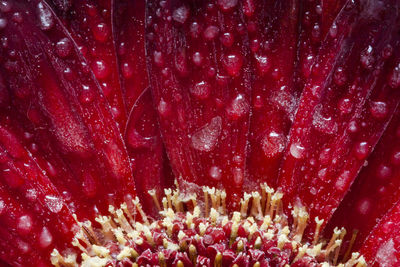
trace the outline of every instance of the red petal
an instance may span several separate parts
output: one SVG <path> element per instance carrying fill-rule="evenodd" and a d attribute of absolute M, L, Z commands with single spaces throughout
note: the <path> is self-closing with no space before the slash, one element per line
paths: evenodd
<path fill-rule="evenodd" d="M 159 113 L 161 131 L 174 172 L 183 190 L 195 190 L 193 184 L 213 186 L 226 189 L 230 203 L 233 207 L 240 199 L 245 172 L 246 142 L 247 138 L 250 103 L 250 81 L 246 29 L 241 19 L 242 11 L 238 5 L 226 9 L 225 1 L 220 6 L 203 3 L 188 3 L 184 1 L 161 1 L 161 7 L 157 1 L 149 1 L 147 15 L 147 52 L 153 97 Z M 227 41 L 222 38 L 228 34 Z M 233 42 L 229 41 L 233 37 Z"/>
<path fill-rule="evenodd" d="M 161 138 L 157 118 L 158 114 L 153 107 L 150 89 L 148 89 L 138 99 L 133 107 L 129 118 L 125 135 L 125 139 L 128 147 L 128 152 L 132 162 L 134 176 L 137 194 L 147 214 L 151 214 L 153 216 L 157 216 L 159 208 L 154 205 L 154 200 L 148 191 L 154 189 L 157 197 L 160 201 L 160 195 L 164 195 L 163 189 L 173 186 L 173 179 Z"/>
<path fill-rule="evenodd" d="M 297 104 L 299 93 L 294 84 L 293 78 L 295 66 L 298 31 L 299 3 L 295 1 L 282 1 L 275 3 L 271 3 L 256 1 L 255 6 L 256 13 L 247 15 L 247 21 L 250 38 L 250 48 L 252 52 L 252 56 L 254 75 L 254 83 L 252 91 L 252 109 L 249 159 L 248 158 L 249 182 L 244 183 L 250 191 L 261 182 L 266 182 L 271 186 L 275 187 L 280 164 L 287 141 L 287 137 Z"/>
<path fill-rule="evenodd" d="M 115 38 L 120 75 L 123 89 L 125 94 L 125 100 L 128 110 L 130 110 L 138 98 L 148 86 L 149 82 L 148 83 L 147 69 L 145 59 L 145 45 L 144 34 L 145 28 L 145 0 L 139 0 L 131 1 L 129 0 L 115 0 L 114 24 Z"/>
<path fill-rule="evenodd" d="M 24 4 L 13 2 L 12 12 L 5 13 L 4 17 L 9 22 L 2 32 L 3 40 L 7 40 L 1 48 L 3 64 L 1 70 L 3 77 L 7 77 L 7 84 L 10 91 L 13 106 L 10 113 L 18 123 L 19 116 L 30 120 L 26 123 L 24 119 L 20 125 L 28 132 L 37 134 L 33 139 L 44 154 L 48 151 L 47 146 L 58 149 L 49 153 L 57 153 L 72 174 L 81 186 L 81 190 L 70 193 L 80 199 L 79 194 L 92 198 L 96 205 L 91 205 L 90 210 L 95 209 L 105 213 L 110 203 L 120 203 L 127 194 L 135 194 L 128 157 L 121 137 L 107 102 L 101 93 L 98 84 L 89 69 L 85 67 L 84 60 L 73 46 L 68 57 L 62 58 L 53 50 L 54 46 L 59 40 L 69 38 L 68 34 L 49 8 L 42 1 L 33 1 Z M 39 4 L 41 9 L 46 8 L 47 16 L 44 22 L 40 12 L 36 14 Z M 64 166 L 56 164 L 56 169 Z M 54 184 L 64 184 L 55 180 Z M 56 176 L 51 179 L 61 179 Z M 91 189 L 87 190 L 88 185 Z"/>
<path fill-rule="evenodd" d="M 55 248 L 62 252 L 66 247 L 71 247 L 70 243 L 74 234 L 75 220 L 64 202 L 63 198 L 52 184 L 48 177 L 44 175 L 44 170 L 40 169 L 30 154 L 10 128 L 0 125 L 0 132 L 0 206 L 0 258 L 13 265 L 20 264 L 24 266 L 32 265 L 37 266 L 50 265 L 50 252 Z"/>
<path fill-rule="evenodd" d="M 394 55 L 388 59 L 383 54 L 388 44 L 392 45 L 397 41 L 394 9 L 388 4 L 377 11 L 375 6 L 355 6 L 349 2 L 347 7 L 339 15 L 335 22 L 338 27 L 337 36 L 328 36 L 322 47 L 318 59 L 301 97 L 298 111 L 291 131 L 285 159 L 280 178 L 280 185 L 287 201 L 293 204 L 298 200 L 309 209 L 311 216 L 327 220 L 338 205 L 386 127 L 398 103 L 399 94 L 387 84 L 387 73 L 393 69 L 396 61 Z M 368 16 L 372 10 L 380 13 L 380 17 Z"/>
<path fill-rule="evenodd" d="M 395 207 L 382 218 L 367 239 L 361 248 L 360 252 L 371 266 L 398 266 L 400 263 L 400 238 L 399 240 L 400 232 L 400 203 L 397 203 Z"/>
<path fill-rule="evenodd" d="M 400 132 L 400 111 L 397 107 L 397 111 L 384 134 L 372 154 L 367 160 L 368 166 L 364 167 L 352 186 L 351 189 L 335 212 L 327 227 L 327 232 L 333 232 L 329 230 L 337 226 L 344 226 L 349 233 L 356 229 L 358 232 L 354 249 L 356 251 L 376 224 L 376 222 L 384 216 L 395 204 L 400 198 L 400 181 L 398 178 L 400 174 L 400 144 L 399 140 Z"/>
<path fill-rule="evenodd" d="M 63 6 L 57 5 L 57 1 L 53 0 L 46 1 L 53 4 L 55 12 L 61 19 L 69 31 L 72 37 L 79 47 L 80 51 L 86 59 L 88 65 L 92 70 L 100 85 L 103 93 L 106 97 L 111 107 L 111 111 L 122 132 L 126 124 L 127 116 L 119 79 L 118 64 L 116 60 L 116 56 L 112 25 L 112 1 L 106 0 L 98 0 L 94 1 L 78 0 L 70 1 L 68 6 Z M 68 38 L 66 39 L 60 39 L 55 45 L 56 54 L 61 57 L 68 56 L 69 52 L 73 47 Z"/>

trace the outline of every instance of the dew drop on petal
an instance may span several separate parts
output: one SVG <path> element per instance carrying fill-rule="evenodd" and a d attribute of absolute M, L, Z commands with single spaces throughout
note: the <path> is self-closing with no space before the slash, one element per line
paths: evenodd
<path fill-rule="evenodd" d="M 284 135 L 272 131 L 272 132 L 265 134 L 261 141 L 261 146 L 265 156 L 268 158 L 272 158 L 277 156 L 283 152 L 285 145 L 285 140 L 286 142 Z"/>
<path fill-rule="evenodd" d="M 400 64 L 399 64 L 395 66 L 395 67 L 391 73 L 391 75 L 389 77 L 389 86 L 390 86 L 395 89 L 396 87 L 397 89 L 400 85 Z"/>
<path fill-rule="evenodd" d="M 203 33 L 203 37 L 208 41 L 210 41 L 217 37 L 217 36 L 219 33 L 219 28 L 213 25 L 210 25 L 205 29 Z"/>
<path fill-rule="evenodd" d="M 39 18 L 39 25 L 42 30 L 47 30 L 51 29 L 54 25 L 54 18 L 50 10 L 43 2 L 39 2 L 37 6 L 37 10 L 36 11 Z"/>
<path fill-rule="evenodd" d="M 94 74 L 98 79 L 102 79 L 106 78 L 109 74 L 109 68 L 104 60 L 97 60 L 92 63 L 92 69 Z"/>
<path fill-rule="evenodd" d="M 237 54 L 227 54 L 229 55 L 225 55 L 222 62 L 225 69 L 229 75 L 234 77 L 239 75 L 240 72 L 243 64 L 243 59 L 241 55 Z"/>
<path fill-rule="evenodd" d="M 110 31 L 108 26 L 104 23 L 98 23 L 93 29 L 93 34 L 94 38 L 98 41 L 103 42 L 109 37 Z"/>
<path fill-rule="evenodd" d="M 337 179 L 335 185 L 336 189 L 340 191 L 342 191 L 346 190 L 347 186 L 350 181 L 351 177 L 350 175 L 350 171 L 346 170 L 341 173 L 341 174 Z"/>
<path fill-rule="evenodd" d="M 398 266 L 399 262 L 397 258 L 397 252 L 393 239 L 389 239 L 389 240 L 383 243 L 378 250 L 375 258 L 380 267 L 387 267 Z"/>
<path fill-rule="evenodd" d="M 244 173 L 242 169 L 240 168 L 233 168 L 233 183 L 234 181 L 235 185 L 240 186 L 243 184 L 244 177 Z"/>
<path fill-rule="evenodd" d="M 387 104 L 384 102 L 376 101 L 378 102 L 371 102 L 370 107 L 370 111 L 372 116 L 377 119 L 382 119 L 386 117 L 389 111 L 388 110 Z"/>
<path fill-rule="evenodd" d="M 305 152 L 305 147 L 298 143 L 292 143 L 290 147 L 290 153 L 294 158 L 298 159 L 302 158 Z"/>
<path fill-rule="evenodd" d="M 231 9 L 237 5 L 238 1 L 239 0 L 218 0 L 217 2 L 222 11 L 227 11 Z"/>
<path fill-rule="evenodd" d="M 212 151 L 215 147 L 218 142 L 218 139 L 221 133 L 222 127 L 222 118 L 218 116 L 212 118 L 210 122 L 205 125 L 193 134 L 191 138 L 192 146 L 194 148 L 197 150 L 207 152 Z"/>
<path fill-rule="evenodd" d="M 6 208 L 6 204 L 5 204 L 4 200 L 0 199 L 0 214 L 1 216 L 4 212 Z"/>
<path fill-rule="evenodd" d="M 260 75 L 263 75 L 269 71 L 271 67 L 271 65 L 270 61 L 267 56 L 261 55 L 257 56 L 255 56 L 257 67 L 258 70 Z"/>
<path fill-rule="evenodd" d="M 222 171 L 219 167 L 215 166 L 212 166 L 209 171 L 209 174 L 211 178 L 215 180 L 219 180 L 221 179 L 221 175 Z"/>
<path fill-rule="evenodd" d="M 360 160 L 364 159 L 368 154 L 370 149 L 368 143 L 366 142 L 359 142 L 355 145 L 354 152 L 356 157 Z"/>
<path fill-rule="evenodd" d="M 220 39 L 222 43 L 225 47 L 231 47 L 233 45 L 234 41 L 234 37 L 232 33 L 228 32 L 224 33 L 223 33 L 221 37 L 220 38 Z"/>
<path fill-rule="evenodd" d="M 175 21 L 180 23 L 183 24 L 188 19 L 189 15 L 189 9 L 185 6 L 181 6 L 173 11 L 172 17 Z"/>
<path fill-rule="evenodd" d="M 342 98 L 338 103 L 338 108 L 339 110 L 342 115 L 348 114 L 352 111 L 353 105 L 352 101 L 348 98 Z"/>
<path fill-rule="evenodd" d="M 158 104 L 157 109 L 159 113 L 162 117 L 166 118 L 170 115 L 171 111 L 171 109 L 170 104 L 165 101 L 162 99 L 161 99 Z"/>
<path fill-rule="evenodd" d="M 57 42 L 56 45 L 56 51 L 57 55 L 61 57 L 62 58 L 66 57 L 70 54 L 72 47 L 71 41 L 67 38 L 63 38 Z"/>
<path fill-rule="evenodd" d="M 372 203 L 371 199 L 367 198 L 360 199 L 356 206 L 356 208 L 359 214 L 364 215 L 366 215 L 370 213 L 372 209 Z"/>
<path fill-rule="evenodd" d="M 132 77 L 134 71 L 132 67 L 129 63 L 126 62 L 121 64 L 121 69 L 122 75 L 125 77 L 123 78 L 128 78 Z"/>
<path fill-rule="evenodd" d="M 33 225 L 33 221 L 30 215 L 23 215 L 18 218 L 17 225 L 18 232 L 21 234 L 28 234 L 32 229 Z"/>
<path fill-rule="evenodd" d="M 373 49 L 371 45 L 370 45 L 364 49 L 361 53 L 360 57 L 360 61 L 362 66 L 367 69 L 372 69 L 373 65 L 375 60 L 373 54 Z"/>
<path fill-rule="evenodd" d="M 45 248 L 52 244 L 53 238 L 50 232 L 47 228 L 48 227 L 43 227 L 43 228 L 39 236 L 39 243 L 40 247 Z"/>
<path fill-rule="evenodd" d="M 60 212 L 63 206 L 63 203 L 61 199 L 56 196 L 48 195 L 47 195 L 44 200 L 45 203 L 48 208 L 51 212 L 56 213 Z"/>
<path fill-rule="evenodd" d="M 194 96 L 200 100 L 202 100 L 206 99 L 210 96 L 211 90 L 211 88 L 207 81 L 202 81 L 197 83 L 190 89 L 190 93 Z"/>
<path fill-rule="evenodd" d="M 242 117 L 248 113 L 250 108 L 250 106 L 244 95 L 240 94 L 239 94 L 231 101 L 230 105 L 226 108 L 226 111 L 228 115 L 231 120 L 236 120 Z"/>

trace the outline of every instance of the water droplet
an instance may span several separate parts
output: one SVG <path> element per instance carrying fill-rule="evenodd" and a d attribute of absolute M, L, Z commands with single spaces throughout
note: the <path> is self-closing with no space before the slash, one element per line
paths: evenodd
<path fill-rule="evenodd" d="M 173 11 L 172 17 L 175 21 L 180 23 L 183 24 L 188 19 L 189 15 L 189 10 L 186 6 L 182 6 Z"/>
<path fill-rule="evenodd" d="M 57 172 L 53 165 L 49 162 L 47 162 L 47 173 L 52 177 L 56 176 L 57 174 Z"/>
<path fill-rule="evenodd" d="M 0 11 L 4 12 L 5 13 L 10 12 L 11 10 L 12 5 L 11 4 L 9 1 L 1 1 L 0 4 Z"/>
<path fill-rule="evenodd" d="M 256 8 L 253 0 L 247 0 L 243 1 L 243 12 L 247 17 L 251 17 L 254 13 L 255 12 L 255 8 Z"/>
<path fill-rule="evenodd" d="M 222 62 L 225 69 L 229 75 L 234 77 L 239 75 L 243 64 L 243 59 L 241 55 L 237 54 L 227 54 L 229 55 L 225 55 Z"/>
<path fill-rule="evenodd" d="M 221 9 L 221 10 L 226 11 L 227 11 L 233 8 L 237 5 L 238 1 L 239 0 L 218 0 L 217 3 Z"/>
<path fill-rule="evenodd" d="M 283 152 L 285 145 L 285 143 L 286 139 L 284 135 L 272 131 L 269 133 L 265 134 L 261 141 L 261 147 L 264 153 L 264 154 L 267 158 L 271 158 L 275 157 L 279 155 Z"/>
<path fill-rule="evenodd" d="M 290 147 L 290 152 L 293 157 L 297 159 L 299 159 L 303 157 L 305 153 L 305 147 L 298 143 L 292 143 Z"/>
<path fill-rule="evenodd" d="M 219 28 L 215 26 L 211 25 L 212 26 L 209 26 L 205 29 L 203 33 L 203 37 L 207 40 L 210 41 L 217 37 L 217 36 L 219 33 Z"/>
<path fill-rule="evenodd" d="M 211 91 L 211 88 L 207 81 L 202 81 L 197 83 L 190 89 L 190 93 L 197 98 L 201 100 L 207 99 L 210 95 Z"/>
<path fill-rule="evenodd" d="M 351 174 L 350 171 L 346 170 L 344 171 L 343 171 L 341 175 L 340 175 L 336 181 L 335 185 L 336 189 L 340 191 L 344 191 L 346 190 L 348 185 L 350 181 L 351 176 L 349 175 Z"/>
<path fill-rule="evenodd" d="M 94 98 L 94 93 L 89 86 L 85 85 L 82 85 L 82 90 L 79 99 L 82 104 L 87 104 L 92 102 Z"/>
<path fill-rule="evenodd" d="M 347 79 L 344 69 L 342 67 L 338 67 L 335 72 L 334 75 L 334 80 L 335 84 L 339 85 L 339 86 L 344 84 L 347 80 Z"/>
<path fill-rule="evenodd" d="M 39 237 L 39 243 L 40 247 L 45 248 L 49 246 L 52 243 L 53 239 L 53 238 L 50 232 L 47 228 L 48 227 L 43 227 Z"/>
<path fill-rule="evenodd" d="M 378 102 L 371 102 L 370 107 L 370 111 L 372 116 L 377 119 L 382 119 L 386 117 L 388 113 L 388 108 L 386 103 L 384 102 L 376 101 Z"/>
<path fill-rule="evenodd" d="M 110 31 L 108 26 L 104 23 L 100 23 L 96 25 L 93 30 L 93 35 L 95 39 L 101 42 L 103 42 L 109 37 Z"/>
<path fill-rule="evenodd" d="M 97 60 L 92 63 L 92 69 L 94 74 L 96 78 L 101 79 L 102 79 L 106 78 L 109 74 L 109 69 L 105 61 L 101 60 Z"/>
<path fill-rule="evenodd" d="M 54 25 L 54 18 L 51 11 L 43 2 L 39 2 L 37 6 L 37 14 L 39 18 L 39 25 L 42 30 L 47 30 L 51 29 Z"/>
<path fill-rule="evenodd" d="M 382 54 L 385 59 L 387 59 L 392 55 L 393 51 L 393 47 L 389 44 L 387 44 L 385 48 L 383 50 Z"/>
<path fill-rule="evenodd" d="M 15 12 L 12 16 L 12 21 L 14 21 L 16 23 L 21 24 L 23 21 L 23 17 L 21 13 L 19 12 Z"/>
<path fill-rule="evenodd" d="M 254 53 L 256 53 L 260 48 L 260 43 L 258 39 L 252 39 L 250 42 L 250 50 Z"/>
<path fill-rule="evenodd" d="M 400 85 L 400 62 L 399 64 L 395 66 L 395 67 L 391 73 L 391 75 L 389 77 L 389 85 L 390 87 L 395 89 L 399 87 Z"/>
<path fill-rule="evenodd" d="M 236 120 L 242 117 L 247 114 L 248 114 L 250 107 L 250 106 L 244 95 L 240 94 L 238 94 L 232 101 L 228 107 L 226 109 L 228 116 L 231 120 Z"/>
<path fill-rule="evenodd" d="M 222 118 L 218 116 L 212 118 L 210 122 L 205 125 L 193 134 L 191 138 L 192 143 L 192 147 L 200 151 L 208 152 L 213 150 L 215 147 L 218 141 L 218 139 L 221 133 L 222 127 Z"/>
<path fill-rule="evenodd" d="M 36 201 L 37 197 L 37 191 L 34 189 L 28 189 L 26 193 L 26 195 L 25 195 L 28 200 L 34 202 L 32 201 Z"/>
<path fill-rule="evenodd" d="M 233 45 L 234 41 L 234 37 L 232 33 L 228 32 L 227 32 L 223 34 L 222 34 L 220 38 L 220 39 L 222 43 L 225 47 L 231 47 Z"/>
<path fill-rule="evenodd" d="M 351 133 L 355 133 L 359 130 L 358 125 L 356 121 L 351 121 L 348 126 L 348 131 Z"/>
<path fill-rule="evenodd" d="M 198 38 L 200 36 L 201 32 L 201 28 L 199 24 L 197 22 L 193 22 L 190 26 L 190 27 L 189 31 L 192 38 Z"/>
<path fill-rule="evenodd" d="M 317 109 L 313 116 L 313 125 L 315 128 L 317 130 L 323 133 L 328 134 L 334 134 L 336 133 L 338 129 L 338 125 L 337 124 L 332 118 L 333 117 L 326 117 L 322 116 L 320 108 L 321 109 L 322 107 L 318 108 Z"/>
<path fill-rule="evenodd" d="M 20 251 L 20 253 L 25 254 L 31 251 L 31 248 L 29 244 L 19 239 L 15 242 L 17 242 L 17 246 Z"/>
<path fill-rule="evenodd" d="M 376 171 L 376 173 L 377 177 L 384 180 L 390 178 L 392 174 L 392 169 L 390 167 L 383 164 L 382 164 L 380 165 L 379 165 Z"/>
<path fill-rule="evenodd" d="M 327 174 L 327 168 L 323 168 L 318 171 L 318 176 L 320 179 L 325 181 Z"/>
<path fill-rule="evenodd" d="M 219 167 L 215 166 L 212 166 L 209 171 L 209 174 L 211 178 L 215 180 L 219 180 L 221 179 L 222 171 Z"/>
<path fill-rule="evenodd" d="M 320 24 L 315 24 L 313 27 L 311 34 L 314 39 L 318 39 L 321 33 L 321 29 L 319 25 Z"/>
<path fill-rule="evenodd" d="M 72 48 L 72 46 L 71 42 L 68 38 L 64 38 L 57 42 L 56 47 L 56 51 L 57 55 L 63 58 L 68 56 Z"/>
<path fill-rule="evenodd" d="M 338 30 L 336 23 L 333 23 L 331 27 L 330 28 L 329 33 L 332 38 L 335 38 L 337 34 Z"/>
<path fill-rule="evenodd" d="M 353 104 L 350 99 L 346 98 L 342 98 L 338 103 L 338 109 L 339 109 L 341 114 L 343 115 L 348 114 L 352 111 L 353 105 Z"/>
<path fill-rule="evenodd" d="M 121 66 L 122 76 L 123 74 L 124 78 L 128 79 L 128 78 L 132 77 L 134 71 L 132 67 L 129 63 L 125 62 L 126 63 L 122 63 Z"/>
<path fill-rule="evenodd" d="M 361 141 L 363 142 L 359 142 L 355 145 L 354 152 L 356 157 L 360 160 L 364 159 L 369 153 L 369 151 L 370 149 L 368 144 L 369 143 Z"/>
<path fill-rule="evenodd" d="M 201 53 L 199 52 L 195 52 L 192 57 L 192 59 L 193 63 L 197 66 L 201 66 L 203 62 L 203 57 Z"/>
<path fill-rule="evenodd" d="M 162 67 L 164 64 L 164 58 L 162 52 L 156 51 L 155 51 L 153 55 L 153 59 L 155 64 L 157 65 L 155 66 Z"/>
<path fill-rule="evenodd" d="M 97 190 L 97 186 L 95 181 L 92 175 L 88 172 L 84 172 L 83 176 L 83 180 L 82 187 L 83 185 L 83 190 L 86 196 L 90 197 L 94 197 L 96 194 Z"/>
<path fill-rule="evenodd" d="M 258 55 L 260 56 L 255 56 L 257 67 L 258 70 L 260 75 L 263 75 L 268 72 L 271 67 L 271 63 L 268 57 L 266 56 Z"/>
<path fill-rule="evenodd" d="M 186 57 L 186 50 L 182 49 L 178 51 L 175 56 L 175 68 L 181 76 L 186 76 L 188 73 L 188 69 Z"/>
<path fill-rule="evenodd" d="M 373 54 L 373 49 L 371 45 L 369 45 L 362 51 L 360 57 L 360 61 L 363 67 L 367 69 L 372 69 L 373 65 L 375 60 Z"/>
<path fill-rule="evenodd" d="M 322 165 L 326 165 L 329 164 L 329 163 L 331 159 L 331 150 L 330 148 L 326 148 L 322 150 L 319 156 L 319 161 L 320 161 Z"/>
<path fill-rule="evenodd" d="M 63 206 L 63 203 L 61 199 L 60 199 L 56 196 L 55 196 L 50 195 L 46 196 L 44 201 L 46 205 L 51 212 L 56 213 L 60 212 Z"/>
<path fill-rule="evenodd" d="M 253 107 L 256 109 L 261 109 L 259 108 L 263 107 L 263 103 L 262 98 L 260 95 L 257 95 L 253 100 Z"/>
<path fill-rule="evenodd" d="M 121 110 L 117 107 L 115 106 L 111 108 L 111 112 L 113 116 L 113 118 L 119 118 L 121 114 Z"/>
<path fill-rule="evenodd" d="M 5 29 L 7 25 L 7 19 L 4 18 L 0 18 L 0 30 Z"/>
<path fill-rule="evenodd" d="M 29 233 L 32 230 L 33 226 L 33 221 L 30 215 L 24 215 L 18 218 L 17 227 L 19 233 L 24 235 Z"/>
<path fill-rule="evenodd" d="M 233 183 L 234 181 L 235 185 L 240 186 L 243 184 L 244 177 L 244 173 L 242 169 L 240 168 L 233 168 Z"/>
<path fill-rule="evenodd" d="M 370 213 L 372 209 L 372 203 L 371 199 L 367 198 L 362 198 L 364 199 L 359 200 L 356 206 L 356 208 L 359 214 L 362 215 L 366 215 Z"/>
<path fill-rule="evenodd" d="M 171 112 L 171 108 L 169 104 L 162 99 L 161 99 L 157 107 L 158 111 L 161 116 L 165 118 L 169 116 Z"/>
<path fill-rule="evenodd" d="M 395 166 L 399 166 L 400 164 L 400 151 L 395 151 L 392 155 L 391 160 L 392 164 L 397 165 Z"/>

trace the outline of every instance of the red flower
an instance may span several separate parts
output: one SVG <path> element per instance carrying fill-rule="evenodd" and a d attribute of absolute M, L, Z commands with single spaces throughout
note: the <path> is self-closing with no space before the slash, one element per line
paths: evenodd
<path fill-rule="evenodd" d="M 330 266 L 342 263 L 346 266 L 398 266 L 400 262 L 400 143 L 399 112 L 400 60 L 400 2 L 395 0 L 301 1 L 244 0 L 192 1 L 117 0 L 113 1 L 8 0 L 0 2 L 0 258 L 4 266 L 247 266 Z"/>

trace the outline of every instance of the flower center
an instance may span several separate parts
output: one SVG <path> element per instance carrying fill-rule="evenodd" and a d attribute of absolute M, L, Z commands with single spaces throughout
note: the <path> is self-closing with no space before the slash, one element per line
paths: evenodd
<path fill-rule="evenodd" d="M 126 203 L 122 204 L 119 209 L 109 206 L 110 216 L 97 216 L 96 221 L 99 226 L 93 226 L 89 221 L 78 223 L 81 228 L 71 243 L 81 251 L 81 255 L 70 253 L 64 257 L 55 249 L 51 255 L 52 263 L 56 266 L 144 266 L 148 265 L 171 266 L 326 266 L 337 266 L 345 229 L 335 229 L 331 239 L 327 241 L 321 239 L 319 233 L 323 220 L 315 219 L 316 227 L 312 242 L 303 240 L 303 235 L 308 222 L 309 216 L 304 208 L 294 207 L 289 218 L 282 213 L 282 194 L 263 184 L 260 191 L 245 193 L 241 201 L 240 210 L 227 214 L 224 191 L 206 187 L 203 188 L 204 196 L 202 203 L 198 203 L 195 195 L 187 197 L 178 190 L 167 189 L 161 206 L 153 189 L 148 193 L 153 196 L 154 202 L 160 211 L 161 219 L 151 221 L 144 213 L 137 199 L 132 202 L 136 213 L 131 212 Z M 358 253 L 352 253 L 350 257 L 346 255 L 339 266 L 367 266 L 364 258 Z M 351 252 L 351 243 L 346 251 Z"/>

